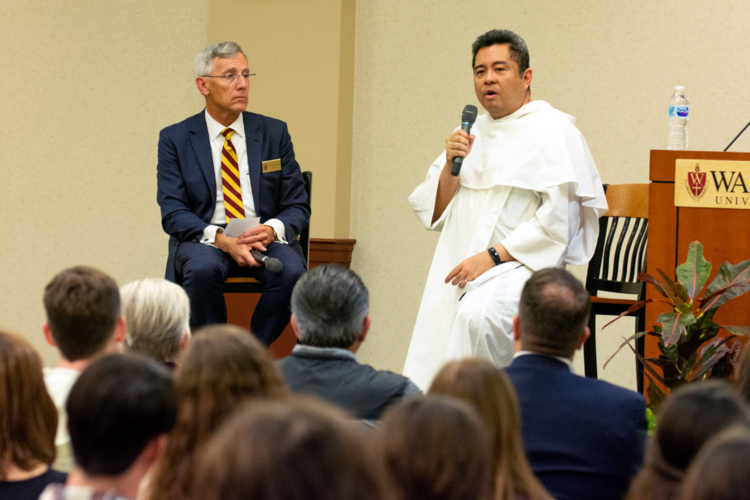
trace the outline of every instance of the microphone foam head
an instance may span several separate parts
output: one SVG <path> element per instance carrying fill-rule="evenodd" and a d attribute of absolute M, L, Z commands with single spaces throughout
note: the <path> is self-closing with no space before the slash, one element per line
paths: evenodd
<path fill-rule="evenodd" d="M 476 121 L 478 111 L 476 106 L 472 105 L 466 105 L 462 113 L 462 123 L 467 123 L 472 124 Z"/>
<path fill-rule="evenodd" d="M 270 258 L 266 260 L 265 265 L 266 269 L 271 272 L 275 272 L 276 273 L 282 271 L 283 267 L 283 265 L 281 261 L 277 259 L 273 258 Z"/>

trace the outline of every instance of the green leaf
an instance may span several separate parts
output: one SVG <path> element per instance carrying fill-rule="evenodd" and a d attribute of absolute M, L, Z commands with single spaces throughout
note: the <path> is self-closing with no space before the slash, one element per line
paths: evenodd
<path fill-rule="evenodd" d="M 661 269 L 657 269 L 658 274 L 659 273 L 666 284 L 666 288 L 672 292 L 677 298 L 684 302 L 688 302 L 691 300 L 684 286 L 678 282 L 673 281 L 672 278 L 665 273 Z"/>
<path fill-rule="evenodd" d="M 676 275 L 677 279 L 685 288 L 687 293 L 691 300 L 694 299 L 703 288 L 710 274 L 712 264 L 703 257 L 703 247 L 701 243 L 696 240 L 689 244 L 687 261 L 676 268 Z"/>
<path fill-rule="evenodd" d="M 647 389 L 648 402 L 647 407 L 654 414 L 658 414 L 659 408 L 667 396 L 657 385 L 649 374 L 645 372 L 644 376 L 645 375 L 649 381 L 649 385 Z"/>
<path fill-rule="evenodd" d="M 695 323 L 697 318 L 692 314 L 688 314 L 681 312 L 667 313 L 661 314 L 657 319 L 663 326 L 664 345 L 666 347 L 677 342 L 685 331 L 685 327 Z"/>
<path fill-rule="evenodd" d="M 741 295 L 750 290 L 750 259 L 735 265 L 724 262 L 719 269 L 716 276 L 707 289 L 707 294 L 711 294 L 726 289 L 723 293 L 713 298 L 710 302 L 705 305 L 705 309 L 715 308 L 720 306 L 731 299 Z"/>
<path fill-rule="evenodd" d="M 741 336 L 745 336 L 750 335 L 750 326 L 738 326 L 722 325 L 721 328 L 723 328 L 730 332 L 731 334 Z"/>

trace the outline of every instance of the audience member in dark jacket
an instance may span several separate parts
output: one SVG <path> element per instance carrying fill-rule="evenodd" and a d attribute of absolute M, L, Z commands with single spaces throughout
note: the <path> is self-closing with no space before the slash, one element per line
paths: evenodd
<path fill-rule="evenodd" d="M 644 397 L 636 393 L 599 380 L 579 376 L 573 373 L 571 363 L 575 351 L 581 347 L 589 336 L 587 322 L 590 309 L 589 298 L 581 283 L 567 271 L 560 269 L 545 269 L 535 273 L 527 282 L 522 293 L 518 315 L 513 319 L 517 353 L 507 372 L 516 389 L 520 405 L 524 446 L 533 471 L 554 498 L 561 500 L 619 500 L 626 494 L 630 480 L 635 475 L 642 463 L 647 428 Z"/>
<path fill-rule="evenodd" d="M 281 360 L 279 365 L 285 382 L 293 392 L 312 394 L 349 411 L 356 419 L 376 420 L 388 406 L 408 394 L 420 393 L 419 389 L 406 377 L 387 371 L 377 370 L 356 360 L 355 354 L 367 335 L 370 325 L 368 292 L 361 280 L 354 272 L 337 265 L 323 265 L 312 269 L 300 279 L 294 289 L 291 302 L 292 312 L 291 324 L 299 341 L 290 356 Z"/>

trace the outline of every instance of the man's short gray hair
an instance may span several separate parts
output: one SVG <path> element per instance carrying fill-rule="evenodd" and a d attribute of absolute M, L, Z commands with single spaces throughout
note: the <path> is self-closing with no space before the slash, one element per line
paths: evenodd
<path fill-rule="evenodd" d="M 303 344 L 319 347 L 333 347 L 346 348 L 352 345 L 361 334 L 364 318 L 369 314 L 369 295 L 367 289 L 357 274 L 336 264 L 326 264 L 314 268 L 301 277 L 294 288 L 291 301 L 291 308 L 295 318 L 300 340 Z"/>
<path fill-rule="evenodd" d="M 182 339 L 189 331 L 190 304 L 187 294 L 180 286 L 163 279 L 145 279 L 129 283 L 121 288 L 122 313 L 125 317 L 127 334 L 125 344 L 130 351 L 141 353 L 162 362 L 171 361 L 178 355 Z"/>
<path fill-rule="evenodd" d="M 196 77 L 205 76 L 210 75 L 213 69 L 214 58 L 231 58 L 240 53 L 244 54 L 240 45 L 235 42 L 229 41 L 225 41 L 207 47 L 197 54 L 194 60 L 194 72 Z"/>

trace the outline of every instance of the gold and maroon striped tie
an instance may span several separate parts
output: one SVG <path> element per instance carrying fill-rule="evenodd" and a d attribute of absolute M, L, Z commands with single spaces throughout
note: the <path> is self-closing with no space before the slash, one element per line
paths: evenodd
<path fill-rule="evenodd" d="M 221 132 L 225 137 L 225 141 L 222 150 L 221 161 L 222 165 L 221 167 L 225 212 L 227 224 L 231 218 L 245 218 L 244 204 L 242 200 L 240 176 L 239 173 L 237 153 L 230 139 L 235 132 L 230 128 L 226 128 Z"/>

